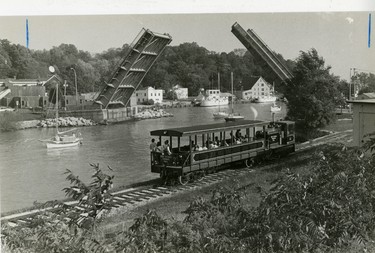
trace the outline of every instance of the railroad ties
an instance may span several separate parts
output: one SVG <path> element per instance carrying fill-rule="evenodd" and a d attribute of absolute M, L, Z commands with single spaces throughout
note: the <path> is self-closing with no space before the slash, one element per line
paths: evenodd
<path fill-rule="evenodd" d="M 131 188 L 115 192 L 112 193 L 115 209 L 124 207 L 131 209 L 141 206 L 154 201 L 180 193 L 205 187 L 220 182 L 220 181 L 252 171 L 246 168 L 240 168 L 238 169 L 229 169 L 220 171 L 216 173 L 207 175 L 200 180 L 196 180 L 186 185 L 162 186 L 153 186 L 137 188 Z M 62 210 L 58 208 L 49 207 L 51 208 L 39 209 L 33 210 L 2 217 L 0 219 L 1 223 L 7 223 L 11 226 L 16 226 L 20 225 L 25 226 L 32 223 L 35 218 L 41 213 L 47 211 L 57 213 Z M 77 201 L 65 202 L 69 209 L 70 208 L 78 213 L 84 209 L 79 207 Z"/>

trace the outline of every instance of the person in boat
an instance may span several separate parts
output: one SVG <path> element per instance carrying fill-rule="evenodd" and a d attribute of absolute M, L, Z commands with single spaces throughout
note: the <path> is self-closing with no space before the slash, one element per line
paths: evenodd
<path fill-rule="evenodd" d="M 149 145 L 151 151 L 155 151 L 157 146 L 156 142 L 155 144 L 155 140 L 154 137 L 151 141 L 150 147 Z"/>
<path fill-rule="evenodd" d="M 163 154 L 166 155 L 170 155 L 172 154 L 170 150 L 169 142 L 167 139 L 164 143 L 162 150 L 163 148 Z"/>

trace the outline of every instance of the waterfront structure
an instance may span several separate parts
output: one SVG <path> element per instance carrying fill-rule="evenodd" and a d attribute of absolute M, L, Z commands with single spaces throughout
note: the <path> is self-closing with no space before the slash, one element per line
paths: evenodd
<path fill-rule="evenodd" d="M 200 102 L 200 106 L 205 107 L 217 106 L 228 105 L 229 103 L 229 101 L 228 96 L 221 94 L 220 90 L 216 89 L 209 89 L 204 92 L 203 97 Z"/>
<path fill-rule="evenodd" d="M 153 100 L 154 103 L 162 103 L 163 101 L 163 90 L 159 89 L 156 89 L 152 87 L 147 87 L 146 89 L 138 90 L 135 93 L 137 101 L 138 104 L 147 103 L 151 100 Z"/>
<path fill-rule="evenodd" d="M 240 94 L 242 99 L 249 100 L 256 100 L 260 102 L 266 101 L 271 102 L 276 101 L 276 97 L 272 94 L 274 94 L 273 86 L 267 82 L 261 77 L 253 77 L 248 80 L 250 81 L 243 84 L 243 89 Z"/>
<path fill-rule="evenodd" d="M 375 99 L 365 99 L 361 100 L 353 100 L 348 102 L 353 103 L 353 144 L 356 146 L 362 146 L 365 142 L 368 137 L 367 134 L 375 132 Z"/>
<path fill-rule="evenodd" d="M 1 96 L 0 105 L 8 107 L 16 108 L 45 107 L 47 104 L 48 98 L 46 95 L 46 91 L 44 86 L 38 85 L 34 85 L 37 81 L 27 84 L 23 82 L 18 82 L 7 80 L 6 81 L 2 81 L 2 85 L 0 87 L 0 91 L 3 95 Z M 24 83 L 21 87 L 20 83 Z"/>
<path fill-rule="evenodd" d="M 107 109 L 124 107 L 128 106 L 130 100 L 132 95 L 138 88 L 141 82 L 158 57 L 166 47 L 173 39 L 167 34 L 158 34 L 147 29 L 143 29 L 130 46 L 129 50 L 111 76 L 95 101 L 95 104 L 99 105 L 101 109 Z"/>
<path fill-rule="evenodd" d="M 179 100 L 183 99 L 187 99 L 188 97 L 188 88 L 184 88 L 180 85 L 175 85 L 172 90 L 173 94 L 172 98 Z"/>

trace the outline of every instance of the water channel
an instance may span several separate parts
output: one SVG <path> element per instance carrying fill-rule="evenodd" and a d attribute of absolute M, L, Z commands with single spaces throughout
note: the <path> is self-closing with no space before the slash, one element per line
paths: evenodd
<path fill-rule="evenodd" d="M 65 199 L 63 188 L 69 186 L 63 173 L 68 169 L 85 182 L 90 182 L 92 171 L 89 163 L 99 163 L 104 171 L 115 176 L 114 181 L 115 187 L 124 186 L 160 177 L 150 172 L 150 157 L 149 153 L 150 131 L 155 129 L 223 122 L 224 120 L 213 120 L 213 114 L 220 108 L 210 107 L 184 107 L 167 109 L 174 117 L 125 122 L 120 124 L 85 127 L 80 129 L 83 137 L 83 145 L 76 148 L 49 150 L 38 140 L 47 138 L 54 135 L 54 129 L 33 129 L 10 132 L 0 132 L 0 213 L 32 206 L 34 201 L 43 202 L 50 200 Z M 256 113 L 256 119 L 265 120 L 271 120 L 270 104 L 235 104 L 235 111 L 240 113 L 247 119 L 254 119 Z M 285 117 L 285 105 L 281 105 L 283 110 L 275 115 L 276 120 Z M 230 110 L 229 107 L 221 107 L 221 110 Z M 106 170 L 107 166 L 111 167 L 113 171 Z"/>

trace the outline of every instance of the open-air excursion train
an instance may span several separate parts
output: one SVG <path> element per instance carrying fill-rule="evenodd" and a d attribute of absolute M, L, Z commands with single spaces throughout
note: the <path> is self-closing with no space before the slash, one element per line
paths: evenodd
<path fill-rule="evenodd" d="M 242 161 L 247 167 L 251 167 L 255 162 L 265 159 L 283 156 L 295 151 L 295 139 L 294 122 L 288 121 L 275 121 L 275 122 L 255 120 L 242 120 L 240 121 L 230 122 L 165 129 L 155 130 L 150 132 L 151 136 L 158 136 L 158 147 L 162 143 L 169 142 L 171 153 L 161 150 L 151 151 L 151 172 L 156 173 L 160 173 L 160 177 L 165 181 L 178 179 L 183 186 L 191 179 L 201 179 L 206 173 L 210 173 L 225 165 Z"/>

